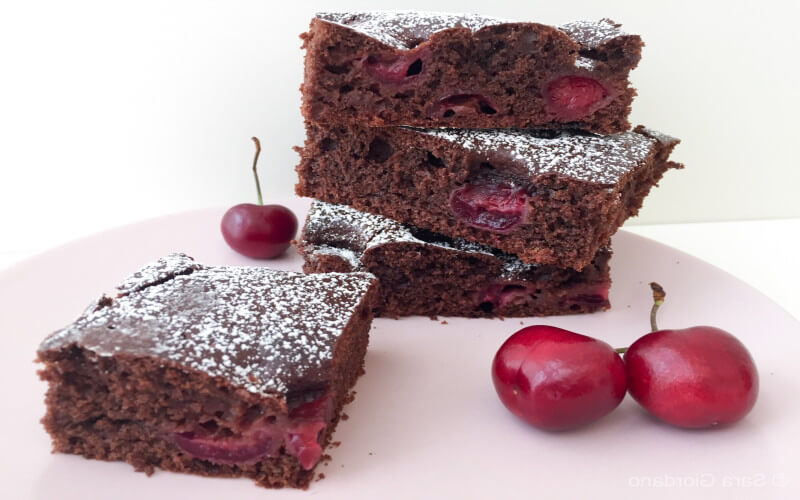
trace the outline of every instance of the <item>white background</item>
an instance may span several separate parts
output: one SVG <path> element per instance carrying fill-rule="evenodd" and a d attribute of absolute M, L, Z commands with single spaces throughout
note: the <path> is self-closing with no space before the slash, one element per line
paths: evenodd
<path fill-rule="evenodd" d="M 0 14 L 0 169 L 0 250 L 35 251 L 111 226 L 176 211 L 255 200 L 249 168 L 252 152 L 251 135 L 260 135 L 265 146 L 260 169 L 267 200 L 292 194 L 297 156 L 290 147 L 303 143 L 298 87 L 303 74 L 299 36 L 316 10 L 399 8 L 475 12 L 501 17 L 558 24 L 574 19 L 611 17 L 647 41 L 642 61 L 631 77 L 639 92 L 631 119 L 684 139 L 673 157 L 687 164 L 687 170 L 669 173 L 633 224 L 771 218 L 800 216 L 800 168 L 797 157 L 800 75 L 797 58 L 800 1 L 737 2 L 545 1 L 504 2 L 450 1 L 275 2 L 257 1 L 74 1 L 4 2 Z"/>

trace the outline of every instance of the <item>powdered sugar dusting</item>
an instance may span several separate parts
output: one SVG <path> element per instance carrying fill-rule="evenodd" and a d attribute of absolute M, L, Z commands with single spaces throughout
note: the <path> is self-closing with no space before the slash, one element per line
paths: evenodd
<path fill-rule="evenodd" d="M 598 21 L 576 21 L 557 27 L 566 33 L 575 41 L 586 48 L 590 49 L 594 49 L 616 38 L 630 35 L 620 29 L 621 25 L 615 23 L 609 19 L 605 18 Z"/>
<path fill-rule="evenodd" d="M 526 264 L 513 255 L 506 254 L 490 247 L 460 239 L 436 235 L 435 239 L 422 239 L 416 235 L 413 228 L 382 216 L 359 211 L 346 206 L 314 201 L 309 211 L 304 230 L 306 253 L 328 255 L 336 255 L 350 262 L 355 258 L 359 264 L 352 269 L 365 269 L 362 260 L 365 253 L 370 249 L 383 245 L 402 243 L 410 243 L 426 246 L 434 246 L 456 252 L 471 254 L 479 253 L 497 258 L 503 261 L 502 272 L 503 277 L 513 278 L 536 267 L 532 264 Z M 345 227 L 350 228 L 347 233 L 341 230 Z"/>
<path fill-rule="evenodd" d="M 454 14 L 435 12 L 405 11 L 368 11 L 368 12 L 336 13 L 317 13 L 315 17 L 333 23 L 347 27 L 379 41 L 389 46 L 400 49 L 411 49 L 437 32 L 453 28 L 467 28 L 474 31 L 487 26 L 502 24 L 510 22 L 502 19 L 471 14 Z"/>
<path fill-rule="evenodd" d="M 123 281 L 117 288 L 120 294 L 126 294 L 163 281 L 175 275 L 186 274 L 202 268 L 200 264 L 196 263 L 193 258 L 181 253 L 174 253 L 144 267 Z"/>
<path fill-rule="evenodd" d="M 101 356 L 120 354 L 158 358 L 180 367 L 227 379 L 231 384 L 257 394 L 283 394 L 300 386 L 325 383 L 337 340 L 376 278 L 368 273 L 332 273 L 306 276 L 301 274 L 254 267 L 206 267 L 193 263 L 187 256 L 173 255 L 143 269 L 121 285 L 127 292 L 114 299 L 106 299 L 97 307 L 90 308 L 74 323 L 52 335 L 41 344 L 40 351 L 57 349 L 76 344 Z M 191 262 L 192 271 L 186 273 L 187 265 Z"/>
<path fill-rule="evenodd" d="M 660 143 L 669 145 L 670 144 L 676 144 L 680 142 L 679 139 L 664 133 L 642 126 L 638 126 L 636 129 L 637 132 L 643 133 L 655 139 Z"/>
<path fill-rule="evenodd" d="M 596 65 L 596 61 L 592 59 L 584 57 L 578 56 L 575 61 L 575 68 L 581 69 L 589 71 L 593 71 Z"/>
<path fill-rule="evenodd" d="M 417 11 L 366 11 L 362 12 L 328 12 L 316 13 L 315 18 L 349 28 L 394 48 L 405 50 L 415 47 L 436 33 L 447 29 L 458 28 L 467 28 L 474 32 L 484 27 L 507 24 L 517 24 L 517 22 L 498 18 L 473 14 L 459 14 Z M 576 21 L 557 27 L 577 43 L 589 49 L 596 48 L 617 37 L 629 35 L 621 30 L 619 25 L 608 19 L 602 19 L 598 21 Z"/>
<path fill-rule="evenodd" d="M 457 144 L 466 149 L 481 155 L 488 155 L 505 154 L 512 160 L 526 166 L 532 176 L 554 174 L 592 183 L 614 185 L 626 174 L 636 168 L 645 164 L 658 140 L 636 132 L 629 132 L 606 136 L 564 131 L 548 134 L 509 129 L 429 129 L 409 128 L 420 133 L 431 135 Z"/>
<path fill-rule="evenodd" d="M 313 254 L 317 256 L 324 256 L 324 255 L 337 257 L 349 265 L 349 271 L 365 271 L 365 268 L 362 263 L 361 259 L 363 252 L 356 253 L 355 251 L 349 248 L 323 245 L 318 246 L 314 246 Z"/>

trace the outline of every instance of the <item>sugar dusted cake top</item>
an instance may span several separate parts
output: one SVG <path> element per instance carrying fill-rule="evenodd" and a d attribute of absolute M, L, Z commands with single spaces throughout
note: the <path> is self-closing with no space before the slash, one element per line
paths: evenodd
<path fill-rule="evenodd" d="M 261 267 L 222 267 L 204 266 L 181 254 L 173 254 L 141 269 L 120 285 L 118 297 L 102 297 L 72 324 L 48 337 L 40 346 L 40 351 L 55 350 L 75 345 L 101 356 L 125 355 L 161 358 L 167 363 L 226 379 L 233 385 L 258 394 L 283 394 L 325 382 L 337 341 L 376 278 L 366 273 L 334 273 L 306 276 L 300 273 L 284 272 Z"/>
<path fill-rule="evenodd" d="M 604 136 L 586 133 L 563 131 L 542 131 L 538 132 L 508 129 L 432 129 L 408 128 L 419 133 L 427 134 L 459 145 L 478 154 L 491 155 L 501 154 L 525 166 L 532 176 L 554 174 L 582 181 L 601 184 L 614 185 L 624 176 L 636 168 L 643 165 L 654 152 L 657 143 L 678 143 L 677 139 L 642 128 L 618 134 Z"/>
<path fill-rule="evenodd" d="M 329 12 L 317 13 L 315 17 L 321 20 L 347 27 L 397 49 L 406 50 L 412 48 L 431 37 L 434 33 L 453 28 L 467 28 L 474 32 L 488 26 L 518 23 L 498 18 L 473 14 L 462 14 L 416 11 L 365 11 L 363 12 Z M 558 27 L 577 43 L 589 49 L 596 48 L 616 38 L 628 35 L 621 30 L 619 25 L 608 19 L 602 19 L 598 21 L 581 21 L 569 23 Z"/>

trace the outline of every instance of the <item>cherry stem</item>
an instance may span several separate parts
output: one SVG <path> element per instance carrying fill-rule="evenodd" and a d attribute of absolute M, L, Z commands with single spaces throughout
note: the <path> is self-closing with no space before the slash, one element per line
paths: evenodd
<path fill-rule="evenodd" d="M 653 293 L 653 299 L 654 303 L 651 309 L 650 318 L 651 330 L 654 332 L 658 330 L 656 319 L 657 312 L 660 306 L 663 305 L 666 293 L 662 287 L 657 283 L 651 281 L 650 286 Z"/>
<path fill-rule="evenodd" d="M 255 144 L 256 150 L 254 158 L 252 167 L 256 185 L 258 200 L 259 205 L 263 205 L 263 201 L 259 178 L 257 171 L 257 164 L 261 149 L 260 140 L 256 137 L 252 137 L 252 139 Z"/>
<path fill-rule="evenodd" d="M 653 293 L 653 304 L 650 315 L 651 330 L 654 332 L 658 330 L 656 320 L 657 311 L 661 305 L 663 305 L 666 294 L 663 288 L 657 283 L 651 281 L 650 286 Z M 626 353 L 628 349 L 626 346 L 622 348 L 616 348 L 615 352 L 622 354 Z"/>

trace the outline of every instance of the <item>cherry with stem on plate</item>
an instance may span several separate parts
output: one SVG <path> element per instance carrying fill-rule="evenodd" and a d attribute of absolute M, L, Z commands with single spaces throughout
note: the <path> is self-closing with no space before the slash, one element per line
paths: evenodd
<path fill-rule="evenodd" d="M 583 426 L 601 418 L 617 407 L 624 398 L 626 391 L 626 376 L 624 362 L 611 346 L 600 340 L 548 325 L 537 325 L 521 329 L 507 339 L 497 352 L 492 365 L 493 382 L 498 395 L 505 406 L 513 413 L 533 426 L 550 431 L 563 431 Z"/>
<path fill-rule="evenodd" d="M 744 417 L 753 407 L 758 396 L 759 378 L 755 363 L 745 346 L 733 335 L 719 328 L 708 326 L 696 326 L 679 330 L 659 330 L 656 323 L 656 314 L 666 295 L 662 287 L 656 283 L 651 283 L 654 301 L 651 311 L 651 332 L 638 339 L 628 349 L 618 349 L 624 356 L 628 381 L 628 389 L 632 397 L 649 412 L 667 423 L 684 428 L 707 428 L 734 423 Z"/>
<path fill-rule="evenodd" d="M 298 226 L 297 218 L 290 209 L 278 204 L 264 205 L 257 170 L 257 164 L 261 149 L 260 142 L 256 137 L 251 137 L 256 147 L 252 168 L 255 180 L 259 204 L 243 203 L 230 208 L 224 215 L 221 222 L 221 230 L 225 240 L 231 248 L 243 255 L 254 258 L 265 259 L 275 258 L 283 254 L 296 234 Z"/>

